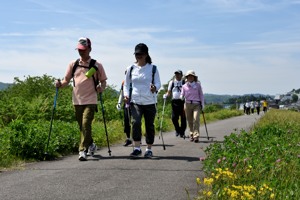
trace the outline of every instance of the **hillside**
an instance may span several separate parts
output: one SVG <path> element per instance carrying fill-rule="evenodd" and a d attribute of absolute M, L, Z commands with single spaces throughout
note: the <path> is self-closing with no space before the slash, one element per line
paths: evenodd
<path fill-rule="evenodd" d="M 11 84 L 7 83 L 4 83 L 0 82 L 0 90 L 3 90 L 9 87 Z"/>
<path fill-rule="evenodd" d="M 228 102 L 229 99 L 233 98 L 237 98 L 240 96 L 236 95 L 224 95 L 208 94 L 204 94 L 206 104 L 215 103 L 219 103 Z"/>

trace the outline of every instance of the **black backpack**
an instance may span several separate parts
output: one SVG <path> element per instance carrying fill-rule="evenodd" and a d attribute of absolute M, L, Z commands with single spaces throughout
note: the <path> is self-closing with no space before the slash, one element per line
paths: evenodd
<path fill-rule="evenodd" d="M 176 87 L 181 93 L 181 89 L 184 84 L 185 84 L 185 80 L 183 78 L 182 83 L 182 85 L 180 86 L 176 86 Z M 174 81 L 173 79 L 170 91 L 172 92 L 172 91 L 174 87 Z"/>
<path fill-rule="evenodd" d="M 75 87 L 75 83 L 74 76 L 76 70 L 78 66 L 81 67 L 91 69 L 93 67 L 97 70 L 99 69 L 95 66 L 96 60 L 92 59 L 91 60 L 88 67 L 80 65 L 79 64 L 80 59 L 77 59 L 74 64 L 72 71 L 73 85 L 73 87 Z M 97 91 L 97 87 L 99 80 L 95 78 L 94 74 L 93 77 L 92 75 L 93 79 L 96 92 Z"/>

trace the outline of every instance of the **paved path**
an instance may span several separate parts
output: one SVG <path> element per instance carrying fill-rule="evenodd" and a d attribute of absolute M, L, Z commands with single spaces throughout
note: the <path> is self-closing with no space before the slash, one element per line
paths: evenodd
<path fill-rule="evenodd" d="M 77 155 L 68 156 L 56 161 L 45 161 L 26 165 L 24 170 L 9 171 L 0 173 L 0 200 L 36 200 L 40 199 L 47 200 L 75 200 L 79 199 L 128 200 L 136 199 L 143 200 L 154 200 L 158 199 L 167 200 L 176 200 L 187 199 L 186 188 L 192 197 L 196 196 L 197 188 L 195 178 L 204 176 L 201 170 L 202 166 L 198 158 L 205 155 L 203 150 L 211 143 L 206 138 L 202 138 L 198 144 L 190 142 L 188 139 L 176 138 L 173 132 L 164 133 L 164 139 L 166 146 L 166 150 L 163 150 L 161 138 L 156 138 L 156 144 L 153 148 L 153 152 L 156 157 L 152 159 L 143 159 L 145 158 L 131 160 L 128 155 L 132 152 L 132 147 L 124 147 L 119 144 L 111 147 L 112 153 L 111 158 L 107 152 L 107 148 L 100 149 L 94 157 L 85 162 L 79 162 Z M 222 141 L 224 136 L 236 130 L 247 129 L 255 123 L 259 117 L 256 115 L 242 116 L 211 123 L 207 125 L 209 136 L 214 137 L 214 141 Z M 205 136 L 205 130 L 203 125 L 200 131 Z M 143 146 L 143 154 L 145 150 L 145 146 Z"/>

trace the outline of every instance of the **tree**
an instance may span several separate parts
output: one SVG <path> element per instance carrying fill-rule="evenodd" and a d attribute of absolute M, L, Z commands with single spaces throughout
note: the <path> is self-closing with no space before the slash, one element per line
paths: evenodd
<path fill-rule="evenodd" d="M 292 96 L 292 102 L 297 102 L 298 100 L 298 95 L 294 94 Z"/>

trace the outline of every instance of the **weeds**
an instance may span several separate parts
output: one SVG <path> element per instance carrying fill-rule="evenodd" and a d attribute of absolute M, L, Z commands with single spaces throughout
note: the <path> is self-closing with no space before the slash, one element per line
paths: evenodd
<path fill-rule="evenodd" d="M 299 137 L 300 127 L 299 123 L 300 119 L 300 114 L 295 112 L 276 110 L 271 110 L 260 120 L 250 132 L 243 131 L 239 134 L 234 133 L 225 137 L 224 144 L 216 143 L 211 145 L 205 150 L 207 157 L 202 159 L 204 166 L 206 177 L 201 180 L 197 177 L 196 182 L 199 190 L 196 199 L 300 199 L 299 180 L 300 175 L 299 170 L 299 158 L 300 154 L 299 149 L 300 144 Z"/>

